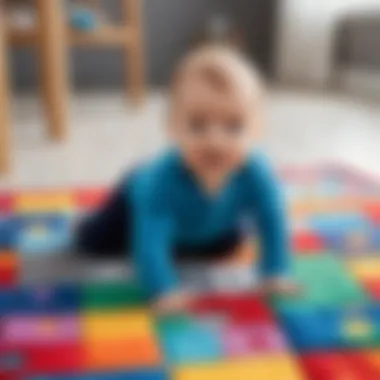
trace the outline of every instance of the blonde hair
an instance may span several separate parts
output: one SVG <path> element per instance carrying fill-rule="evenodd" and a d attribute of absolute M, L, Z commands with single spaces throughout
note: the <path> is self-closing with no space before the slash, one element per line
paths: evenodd
<path fill-rule="evenodd" d="M 176 94 L 181 83 L 188 79 L 193 80 L 195 79 L 204 81 L 217 91 L 226 91 L 232 89 L 243 92 L 243 96 L 249 99 L 253 102 L 259 100 L 262 96 L 264 87 L 262 78 L 256 66 L 249 61 L 243 54 L 231 47 L 225 46 L 205 46 L 196 49 L 187 54 L 181 61 L 172 79 L 171 88 L 172 102 Z"/>

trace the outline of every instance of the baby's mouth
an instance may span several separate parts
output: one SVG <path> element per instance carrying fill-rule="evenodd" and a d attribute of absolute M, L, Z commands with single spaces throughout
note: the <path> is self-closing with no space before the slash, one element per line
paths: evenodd
<path fill-rule="evenodd" d="M 223 166 L 225 163 L 225 155 L 219 152 L 211 151 L 207 151 L 209 152 L 204 152 L 202 155 L 202 163 L 208 167 L 213 167 L 211 168 Z"/>

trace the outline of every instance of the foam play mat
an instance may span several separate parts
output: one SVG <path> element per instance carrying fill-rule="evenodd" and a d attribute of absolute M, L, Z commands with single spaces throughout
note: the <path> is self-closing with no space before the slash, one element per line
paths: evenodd
<path fill-rule="evenodd" d="M 10 192 L 0 194 L 0 380 L 246 380 L 380 380 L 380 249 L 380 187 L 374 181 L 345 168 L 329 165 L 318 168 L 285 170 L 281 172 L 289 202 L 291 225 L 291 244 L 294 255 L 291 271 L 303 290 L 297 298 L 263 299 L 252 291 L 225 291 L 211 286 L 203 288 L 188 314 L 157 317 L 150 312 L 141 290 L 128 276 L 99 278 L 96 274 L 82 273 L 74 280 L 56 275 L 63 264 L 57 261 L 54 269 L 54 247 L 69 236 L 72 219 L 94 208 L 106 195 L 105 191 L 97 189 Z M 32 279 L 49 278 L 41 283 Z"/>

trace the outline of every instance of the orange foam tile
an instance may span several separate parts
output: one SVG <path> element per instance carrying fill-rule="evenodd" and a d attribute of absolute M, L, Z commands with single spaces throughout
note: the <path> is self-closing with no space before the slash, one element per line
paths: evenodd
<path fill-rule="evenodd" d="M 129 340 L 115 342 L 109 341 L 85 344 L 84 349 L 84 354 L 85 368 L 89 370 L 111 370 L 146 367 L 152 367 L 160 365 L 161 361 L 160 351 L 155 339 L 127 339 Z"/>
<path fill-rule="evenodd" d="M 19 263 L 19 259 L 17 255 L 11 251 L 0 251 L 0 269 L 12 269 L 17 268 Z"/>

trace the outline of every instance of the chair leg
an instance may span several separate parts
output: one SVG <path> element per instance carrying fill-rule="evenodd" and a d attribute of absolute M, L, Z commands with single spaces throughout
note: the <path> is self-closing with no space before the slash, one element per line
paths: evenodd
<path fill-rule="evenodd" d="M 48 126 L 48 132 L 50 137 L 54 140 L 63 140 L 66 136 L 67 132 L 68 114 L 68 87 L 69 82 L 68 78 L 67 57 L 67 36 L 66 29 L 61 2 L 60 0 L 37 0 L 40 30 L 39 37 L 39 48 L 41 63 L 41 67 L 42 95 L 44 99 L 45 110 Z"/>
<path fill-rule="evenodd" d="M 141 16 L 141 0 L 122 0 L 125 23 L 127 27 L 133 32 L 132 39 L 126 39 L 126 74 L 127 88 L 129 89 L 131 98 L 134 103 L 139 104 L 143 101 L 145 93 L 144 82 L 144 67 L 142 45 Z"/>
<path fill-rule="evenodd" d="M 10 154 L 11 156 L 10 127 L 10 94 L 8 82 L 8 71 L 7 58 L 6 37 L 5 22 L 4 11 L 0 5 L 0 174 L 5 174 L 10 171 L 11 161 Z"/>

